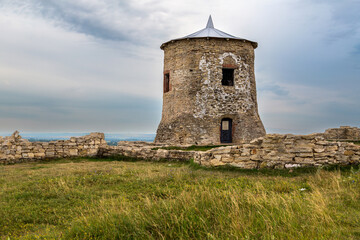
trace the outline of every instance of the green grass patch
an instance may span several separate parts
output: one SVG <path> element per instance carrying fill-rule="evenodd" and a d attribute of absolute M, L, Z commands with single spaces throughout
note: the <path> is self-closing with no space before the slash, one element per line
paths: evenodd
<path fill-rule="evenodd" d="M 119 156 L 115 158 L 104 159 L 92 158 L 79 158 L 33 163 L 0 166 L 0 239 L 237 239 L 360 239 L 360 167 L 301 168 L 292 170 L 273 170 L 269 169 L 247 170 L 228 167 L 208 168 L 202 167 L 192 162 L 148 162 Z"/>
<path fill-rule="evenodd" d="M 152 148 L 151 150 L 165 149 L 166 150 L 174 150 L 191 151 L 206 151 L 211 149 L 226 146 L 230 146 L 228 145 L 208 145 L 204 146 L 196 145 L 191 145 L 193 146 L 185 147 L 172 146 L 166 147 L 162 147 Z"/>

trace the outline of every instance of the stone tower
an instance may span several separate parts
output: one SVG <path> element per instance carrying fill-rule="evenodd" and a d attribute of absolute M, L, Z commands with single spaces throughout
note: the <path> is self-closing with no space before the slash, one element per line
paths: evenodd
<path fill-rule="evenodd" d="M 257 46 L 256 42 L 238 38 L 214 28 L 211 16 L 210 15 L 206 28 L 184 37 L 176 39 L 163 43 L 160 48 L 164 51 L 164 74 L 162 118 L 157 130 L 155 143 L 180 144 L 191 144 L 202 145 L 228 143 L 238 143 L 242 140 L 250 140 L 265 135 L 265 130 L 258 113 L 255 78 L 254 73 L 254 50 Z"/>

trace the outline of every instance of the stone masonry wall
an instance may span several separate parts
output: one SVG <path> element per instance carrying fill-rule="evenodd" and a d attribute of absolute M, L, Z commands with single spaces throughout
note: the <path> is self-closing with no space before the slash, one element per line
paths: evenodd
<path fill-rule="evenodd" d="M 68 140 L 62 140 L 47 142 L 30 142 L 27 140 L 22 138 L 16 130 L 12 136 L 6 137 L 0 137 L 0 164 L 6 164 L 32 161 L 44 159 L 69 157 L 86 156 L 97 156 L 100 147 L 106 144 L 103 133 L 92 133 L 89 135 L 77 138 L 73 137 Z"/>
<path fill-rule="evenodd" d="M 323 137 L 319 137 L 317 134 L 311 135 L 291 135 L 269 134 L 264 137 L 255 139 L 249 143 L 245 143 L 235 146 L 222 147 L 203 152 L 196 152 L 194 158 L 195 162 L 205 166 L 231 165 L 236 167 L 249 169 L 266 167 L 271 168 L 289 168 L 309 166 L 318 166 L 340 164 L 359 164 L 360 160 L 360 145 L 356 145 L 352 143 L 342 142 L 334 142 L 326 141 Z"/>
<path fill-rule="evenodd" d="M 347 140 L 360 141 L 360 128 L 356 127 L 344 126 L 339 127 L 341 128 L 335 128 L 327 129 L 324 134 L 324 136 L 326 139 L 333 140 Z"/>
<path fill-rule="evenodd" d="M 161 147 L 169 146 L 164 144 L 157 144 L 145 142 L 138 142 L 120 141 L 117 146 L 106 146 L 101 148 L 99 154 L 100 156 L 105 157 L 117 156 L 120 155 L 130 157 L 143 159 L 148 160 L 159 160 L 163 159 L 172 160 L 183 160 L 187 161 L 194 158 L 195 151 L 170 150 L 161 149 Z"/>
<path fill-rule="evenodd" d="M 220 147 L 205 151 L 194 151 L 166 150 L 160 148 L 168 145 L 140 142 L 119 142 L 118 146 L 109 146 L 101 149 L 100 156 L 106 156 L 123 155 L 131 157 L 153 160 L 166 159 L 187 160 L 194 159 L 195 162 L 205 166 L 213 166 L 228 165 L 247 169 L 266 168 L 292 168 L 310 166 L 337 165 L 359 164 L 360 160 L 360 145 L 344 142 L 336 142 L 328 141 L 318 134 L 304 135 L 291 135 L 269 134 L 264 137 L 258 138 L 250 142 L 243 142 L 237 145 Z"/>
<path fill-rule="evenodd" d="M 169 73 L 170 79 L 170 91 L 163 94 L 163 103 L 162 118 L 157 131 L 155 142 L 171 144 L 194 144 L 199 145 L 220 144 L 220 124 L 222 118 L 231 118 L 233 122 L 233 143 L 238 143 L 245 139 L 249 140 L 266 135 L 258 113 L 254 67 L 254 46 L 249 42 L 231 39 L 185 39 L 168 43 L 164 48 L 164 73 Z M 234 68 L 234 86 L 222 86 L 222 68 Z"/>
<path fill-rule="evenodd" d="M 214 166 L 229 165 L 241 168 L 251 169 L 258 168 L 290 168 L 311 166 L 360 164 L 360 145 L 356 145 L 352 143 L 328 141 L 322 136 L 318 134 L 304 135 L 294 135 L 288 134 L 284 135 L 276 134 L 271 134 L 255 139 L 250 142 L 242 142 L 237 145 L 220 147 L 205 151 L 194 151 L 172 150 L 160 149 L 170 145 L 141 142 L 132 142 L 120 141 L 117 146 L 107 146 L 103 133 L 92 133 L 86 136 L 50 142 L 31 142 L 22 138 L 16 131 L 12 136 L 4 138 L 0 137 L 0 164 L 27 162 L 45 159 L 83 156 L 81 157 L 94 156 L 102 157 L 119 156 L 119 155 L 148 160 L 158 160 L 162 159 L 186 161 L 192 159 L 201 165 L 208 166 Z"/>

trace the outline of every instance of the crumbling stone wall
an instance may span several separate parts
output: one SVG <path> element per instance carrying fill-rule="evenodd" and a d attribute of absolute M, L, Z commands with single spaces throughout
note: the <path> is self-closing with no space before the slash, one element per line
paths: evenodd
<path fill-rule="evenodd" d="M 193 144 L 204 145 L 220 143 L 220 124 L 222 118 L 231 118 L 233 125 L 233 143 L 238 143 L 244 140 L 249 140 L 266 135 L 258 113 L 254 67 L 254 47 L 251 42 L 229 39 L 221 39 L 211 38 L 209 39 L 185 39 L 167 43 L 163 48 L 164 52 L 164 72 L 169 73 L 170 79 L 170 91 L 163 93 L 163 105 L 162 118 L 157 131 L 155 142 L 171 144 Z M 234 69 L 234 86 L 222 86 L 222 67 Z"/>
<path fill-rule="evenodd" d="M 158 149 L 169 145 L 140 142 L 119 142 L 118 146 L 109 146 L 101 149 L 101 156 L 108 156 L 123 155 L 131 157 L 152 160 L 166 159 L 187 160 L 194 159 L 195 162 L 205 166 L 212 166 L 229 165 L 241 168 L 250 169 L 265 168 L 292 168 L 310 166 L 338 165 L 359 164 L 360 160 L 360 145 L 356 145 L 352 143 L 328 141 L 318 134 L 302 135 L 294 135 L 288 134 L 284 135 L 276 134 L 269 134 L 264 137 L 258 138 L 250 142 L 244 141 L 237 145 L 220 147 L 205 151 L 187 151 Z"/>
<path fill-rule="evenodd" d="M 130 142 L 120 141 L 117 146 L 108 146 L 104 139 L 104 134 L 100 133 L 92 133 L 86 136 L 64 140 L 49 142 L 30 142 L 20 137 L 17 131 L 12 136 L 4 138 L 0 137 L 0 163 L 4 164 L 34 161 L 44 159 L 83 156 L 83 157 L 90 156 L 107 157 L 120 155 L 147 160 L 158 160 L 162 159 L 175 160 L 187 160 L 194 159 L 195 162 L 205 166 L 212 166 L 229 165 L 241 168 L 291 168 L 309 166 L 318 166 L 340 164 L 360 164 L 360 145 L 356 145 L 352 143 L 328 141 L 323 137 L 318 134 L 304 135 L 290 135 L 271 134 L 249 141 L 243 141 L 237 145 L 220 147 L 203 152 L 199 151 L 165 150 L 160 148 L 170 145 L 141 142 Z"/>
<path fill-rule="evenodd" d="M 326 139 L 333 140 L 347 140 L 360 141 L 360 128 L 356 127 L 344 126 L 339 127 L 341 128 L 335 128 L 327 129 L 324 134 L 324 136 Z"/>
<path fill-rule="evenodd" d="M 248 143 L 244 143 L 234 146 L 221 147 L 204 152 L 195 152 L 194 161 L 202 165 L 209 166 L 229 165 L 237 167 L 249 169 L 266 167 L 273 168 L 289 168 L 309 166 L 318 166 L 340 164 L 359 164 L 360 160 L 360 145 L 356 145 L 352 143 L 342 142 L 334 142 L 326 141 L 323 137 L 319 137 L 317 134 L 311 135 L 291 135 L 269 134 L 264 137 L 258 138 Z"/>
<path fill-rule="evenodd" d="M 138 142 L 120 141 L 117 146 L 105 146 L 100 149 L 99 156 L 105 157 L 118 156 L 118 155 L 142 159 L 147 160 L 159 160 L 163 159 L 172 160 L 184 160 L 186 161 L 192 159 L 194 156 L 195 151 L 170 150 L 162 149 L 160 148 L 168 146 L 164 144 L 158 144 L 136 141 Z"/>
<path fill-rule="evenodd" d="M 68 140 L 62 140 L 47 142 L 30 142 L 19 135 L 19 132 L 15 131 L 10 137 L 0 137 L 0 163 L 4 164 L 24 162 L 34 161 L 44 159 L 71 157 L 84 156 L 96 156 L 100 147 L 106 145 L 103 133 L 94 133 L 81 137 L 73 137 Z"/>

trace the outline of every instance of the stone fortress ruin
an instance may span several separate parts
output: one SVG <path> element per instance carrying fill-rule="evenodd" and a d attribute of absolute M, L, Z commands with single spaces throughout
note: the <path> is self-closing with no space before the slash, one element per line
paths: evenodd
<path fill-rule="evenodd" d="M 318 133 L 307 135 L 277 134 L 268 134 L 263 137 L 233 145 L 213 148 L 207 151 L 190 151 L 167 149 L 170 145 L 153 143 L 120 141 L 117 146 L 109 146 L 105 140 L 103 133 L 92 133 L 86 136 L 48 142 L 31 142 L 21 137 L 17 131 L 11 136 L 0 137 L 0 164 L 9 164 L 70 157 L 105 157 L 122 156 L 155 161 L 161 159 L 184 161 L 194 160 L 194 162 L 204 166 L 214 166 L 229 165 L 241 168 L 252 169 L 265 168 L 291 168 L 311 166 L 359 164 L 360 160 L 360 146 L 346 141 L 355 140 L 360 142 L 360 129 L 355 127 L 345 127 L 327 129 L 324 133 Z"/>
<path fill-rule="evenodd" d="M 254 67 L 254 51 L 258 43 L 236 37 L 215 29 L 210 16 L 206 28 L 182 38 L 172 40 L 160 45 L 164 52 L 164 82 L 162 119 L 159 125 L 154 143 L 120 141 L 117 146 L 108 146 L 103 133 L 92 133 L 86 136 L 50 142 L 31 142 L 21 137 L 16 130 L 12 136 L 0 137 L 0 164 L 9 164 L 70 157 L 104 157 L 121 156 L 149 160 L 191 160 L 203 166 L 215 166 L 228 165 L 246 169 L 273 168 L 291 168 L 312 166 L 360 164 L 360 145 L 355 143 L 360 143 L 360 128 L 345 126 L 338 128 L 327 129 L 324 133 L 316 133 L 308 135 L 278 134 L 266 134 L 258 113 Z M 218 146 L 206 151 L 184 151 L 186 145 L 217 145 L 229 144 L 229 146 Z"/>
<path fill-rule="evenodd" d="M 258 113 L 254 67 L 254 50 L 257 46 L 256 42 L 236 37 L 215 29 L 210 15 L 206 28 L 184 37 L 171 40 L 162 44 L 161 48 L 164 52 L 164 73 L 162 118 L 158 128 L 155 143 L 205 145 L 212 144 L 239 143 L 243 140 L 249 140 L 266 135 L 265 130 Z"/>

